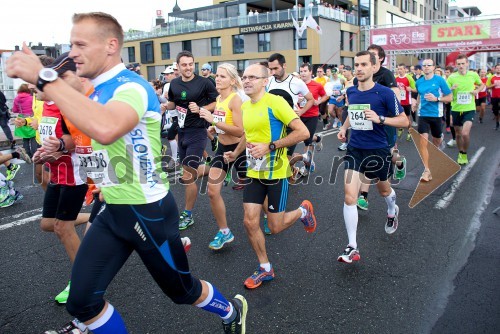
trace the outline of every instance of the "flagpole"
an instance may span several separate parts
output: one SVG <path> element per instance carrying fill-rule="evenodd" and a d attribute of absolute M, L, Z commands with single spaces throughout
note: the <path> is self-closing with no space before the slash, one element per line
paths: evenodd
<path fill-rule="evenodd" d="M 299 49 L 298 44 L 299 46 L 298 39 L 298 31 L 296 31 L 295 35 L 295 39 L 296 57 L 296 72 L 299 73 Z M 299 17 L 299 13 L 298 0 L 295 0 L 296 18 L 297 22 L 300 22 Z M 306 33 L 307 35 L 307 30 Z"/>

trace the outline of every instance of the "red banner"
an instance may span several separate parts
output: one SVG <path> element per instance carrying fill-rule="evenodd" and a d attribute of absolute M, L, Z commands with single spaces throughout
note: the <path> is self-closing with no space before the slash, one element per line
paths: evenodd
<path fill-rule="evenodd" d="M 384 28 L 376 28 L 370 30 L 370 40 L 372 44 L 376 44 L 382 46 L 385 51 L 410 50 L 418 51 L 422 49 L 457 48 L 489 46 L 500 46 L 500 19 L 483 20 L 451 23 Z"/>

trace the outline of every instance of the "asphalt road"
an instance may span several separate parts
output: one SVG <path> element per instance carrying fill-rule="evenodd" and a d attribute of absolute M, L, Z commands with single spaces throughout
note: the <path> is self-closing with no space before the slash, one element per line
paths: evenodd
<path fill-rule="evenodd" d="M 336 160 L 344 154 L 337 150 L 338 142 L 332 129 L 325 134 L 323 151 L 315 153 L 316 171 L 307 182 L 290 187 L 288 209 L 296 208 L 303 199 L 310 199 L 314 205 L 318 221 L 317 231 L 313 234 L 305 233 L 300 222 L 280 234 L 266 237 L 268 253 L 276 273 L 276 279 L 252 291 L 244 289 L 243 282 L 257 267 L 257 260 L 248 242 L 242 223 L 242 192 L 225 187 L 223 191 L 230 227 L 235 235 L 235 241 L 218 252 L 207 247 L 217 230 L 203 183 L 194 212 L 195 224 L 180 234 L 191 237 L 193 244 L 188 256 L 193 274 L 214 284 L 227 296 L 243 294 L 249 302 L 247 333 L 491 333 L 500 331 L 500 315 L 487 312 L 500 309 L 484 299 L 492 293 L 498 306 L 498 290 L 483 289 L 474 282 L 457 297 L 460 285 L 457 280 L 468 267 L 468 258 L 484 258 L 483 252 L 488 252 L 493 263 L 498 264 L 500 246 L 494 242 L 486 249 L 475 246 L 485 221 L 489 221 L 489 239 L 498 240 L 500 230 L 484 216 L 492 215 L 488 204 L 495 189 L 492 185 L 500 162 L 499 133 L 492 130 L 493 122 L 482 124 L 474 124 L 469 159 L 477 155 L 475 166 L 463 170 L 411 210 L 408 205 L 423 169 L 414 145 L 403 139 L 399 141 L 400 150 L 408 159 L 408 173 L 405 180 L 394 186 L 400 211 L 400 226 L 394 235 L 384 233 L 386 204 L 373 188 L 370 194 L 370 210 L 359 214 L 358 237 L 361 261 L 351 266 L 335 261 L 348 242 L 343 219 L 343 166 L 336 170 Z M 15 180 L 18 188 L 25 196 L 23 201 L 0 211 L 0 333 L 40 333 L 47 329 L 58 327 L 70 319 L 64 307 L 55 304 L 52 298 L 65 287 L 70 274 L 70 264 L 62 246 L 53 234 L 41 232 L 38 225 L 44 195 L 39 186 L 33 184 L 31 168 L 25 163 Z M 161 293 L 136 255 L 132 255 L 110 286 L 105 297 L 119 310 L 131 333 L 221 333 L 220 319 L 194 307 L 175 305 Z M 185 201 L 182 185 L 174 183 L 171 188 L 181 210 Z M 471 306 L 468 302 L 471 288 L 478 294 Z M 456 159 L 457 150 L 446 148 L 444 152 Z M 443 198 L 449 199 L 444 208 L 436 208 Z M 474 330 L 464 331 L 463 323 L 468 321 Z M 467 319 L 471 307 L 479 310 Z M 479 270 L 491 271 L 478 263 Z"/>

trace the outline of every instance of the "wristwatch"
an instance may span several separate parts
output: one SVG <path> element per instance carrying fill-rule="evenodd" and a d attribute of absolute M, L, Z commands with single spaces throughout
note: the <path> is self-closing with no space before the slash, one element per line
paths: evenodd
<path fill-rule="evenodd" d="M 379 116 L 380 125 L 384 125 L 385 120 L 385 116 Z"/>
<path fill-rule="evenodd" d="M 49 83 L 53 82 L 58 79 L 58 74 L 54 69 L 50 68 L 44 68 L 40 70 L 39 75 L 36 86 L 38 90 L 43 91 L 44 86 Z"/>
<path fill-rule="evenodd" d="M 440 97 L 437 97 L 437 102 L 440 102 Z"/>
<path fill-rule="evenodd" d="M 274 151 L 276 150 L 276 146 L 272 141 L 269 145 L 269 146 L 270 151 Z"/>

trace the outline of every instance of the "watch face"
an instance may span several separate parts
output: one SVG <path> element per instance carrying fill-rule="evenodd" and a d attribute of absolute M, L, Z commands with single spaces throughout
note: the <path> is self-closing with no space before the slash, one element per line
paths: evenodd
<path fill-rule="evenodd" d="M 58 75 L 56 71 L 52 69 L 48 68 L 45 68 L 40 71 L 39 75 L 41 79 L 50 82 L 55 81 L 58 77 Z"/>

